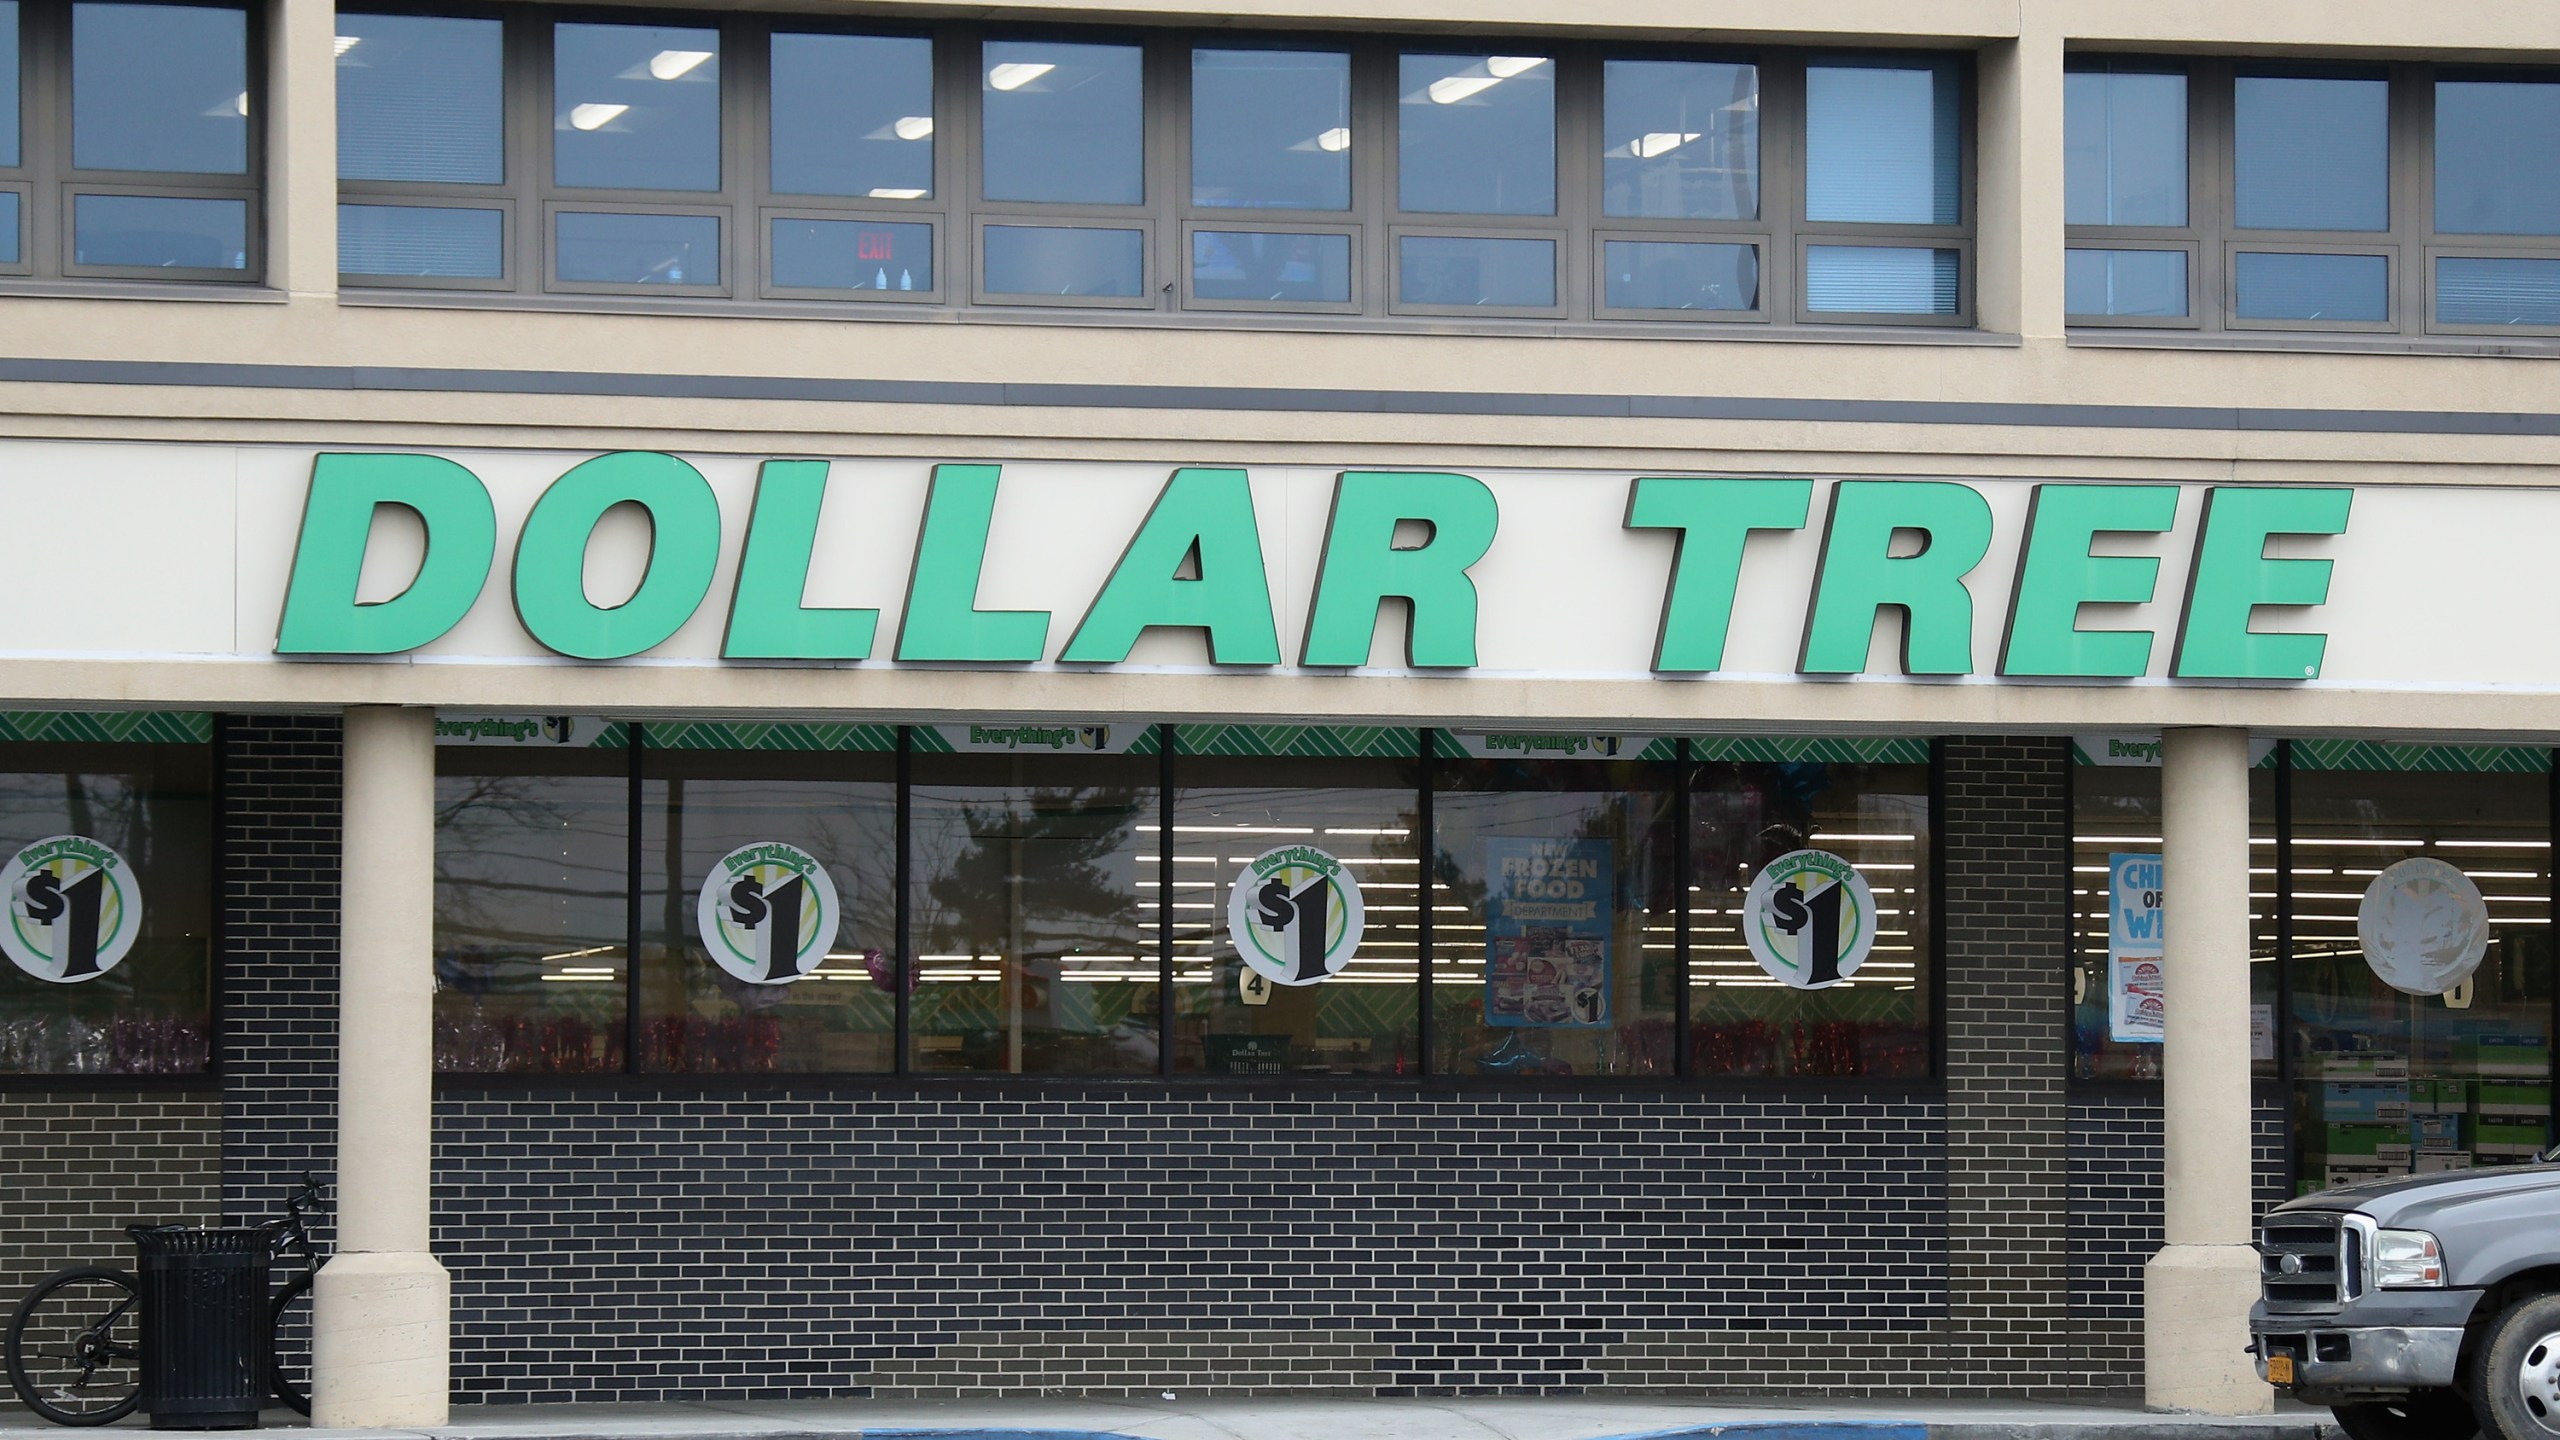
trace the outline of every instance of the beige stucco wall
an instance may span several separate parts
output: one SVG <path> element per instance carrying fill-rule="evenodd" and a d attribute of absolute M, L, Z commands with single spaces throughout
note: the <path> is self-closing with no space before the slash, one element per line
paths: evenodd
<path fill-rule="evenodd" d="M 226 299 L 95 294 L 5 298 L 13 379 L 0 378 L 0 436 L 443 447 L 652 448 L 735 454 L 2036 477 L 2492 486 L 2560 486 L 2560 438 L 2439 432 L 2398 412 L 2494 417 L 2546 413 L 2560 394 L 2559 341 L 2370 341 L 2249 348 L 2130 346 L 2061 334 L 2060 55 L 2070 45 L 2560 58 L 2560 6 L 2469 0 L 2415 7 L 2374 0 L 1746 0 L 1704 9 L 1685 0 L 1506 0 L 1467 9 L 1466 24 L 1602 34 L 1948 45 L 1980 52 L 1980 333 L 1789 330 L 1573 334 L 1530 323 L 1447 333 L 1162 320 L 1095 324 L 950 314 L 904 319 L 617 313 L 606 307 L 351 303 L 333 295 L 333 147 L 325 16 L 308 0 L 275 0 L 276 95 L 269 212 L 280 236 L 275 289 Z M 202 666 L 11 659 L 0 652 L 0 702 L 251 706 L 379 702 L 623 712 L 861 709 L 916 718 L 1020 710 L 1105 716 L 1319 716 L 1790 728 L 2052 729 L 2212 722 L 2277 730 L 2560 738 L 2560 700 L 2494 692 L 2426 702 L 2392 691 L 1714 682 L 1452 682 L 1443 679 L 737 670 L 715 685 L 637 667 Z M 1991 407 L 1954 423 L 1359 413 L 1347 410 L 924 404 L 546 395 L 339 386 L 367 369 L 439 370 L 1578 395 L 1945 402 Z M 991 12 L 883 0 L 863 13 L 1074 16 L 1174 23 L 1449 28 L 1450 8 L 1421 1 L 1257 0 L 1241 5 L 1030 0 Z M 85 383 L 46 377 L 49 360 L 317 367 L 326 384 L 225 371 L 225 384 Z M 2379 413 L 2367 428 L 2203 428 L 2231 410 Z M 2045 406 L 2157 406 L 2189 411 L 2184 429 L 2085 423 Z"/>

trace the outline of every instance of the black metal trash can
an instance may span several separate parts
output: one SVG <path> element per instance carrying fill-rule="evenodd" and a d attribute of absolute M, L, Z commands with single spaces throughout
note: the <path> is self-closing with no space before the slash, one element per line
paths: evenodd
<path fill-rule="evenodd" d="M 142 1405 L 155 1429 L 255 1428 L 268 1391 L 270 1240 L 262 1227 L 195 1227 L 164 1225 L 128 1229 L 140 1252 Z"/>

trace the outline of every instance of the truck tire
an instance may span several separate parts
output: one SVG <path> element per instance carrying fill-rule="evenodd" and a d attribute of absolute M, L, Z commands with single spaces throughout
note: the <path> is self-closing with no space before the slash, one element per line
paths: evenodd
<path fill-rule="evenodd" d="M 2472 1440 L 2478 1433 L 2473 1409 L 2451 1390 L 2429 1390 L 2395 1401 L 2345 1404 L 2332 1407 L 2334 1417 L 2350 1440 Z"/>
<path fill-rule="evenodd" d="M 2521 1300 L 2499 1314 L 2467 1359 L 2469 1387 L 2480 1428 L 2493 1440 L 2560 1440 L 2560 1295 L 2542 1295 Z"/>

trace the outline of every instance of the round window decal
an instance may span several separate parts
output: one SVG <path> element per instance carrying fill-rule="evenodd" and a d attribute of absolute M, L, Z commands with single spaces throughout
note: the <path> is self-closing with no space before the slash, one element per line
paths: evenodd
<path fill-rule="evenodd" d="M 130 865 L 112 846 L 86 836 L 58 835 L 33 842 L 17 852 L 0 871 L 0 893 L 7 895 L 7 924 L 0 928 L 0 947 L 23 972 L 47 982 L 70 984 L 93 980 L 113 969 L 131 950 L 138 936 L 143 902 Z"/>
<path fill-rule="evenodd" d="M 1868 881 L 1849 861 L 1829 852 L 1808 849 L 1789 852 L 1763 866 L 1745 896 L 1742 923 L 1746 944 L 1765 972 L 1792 988 L 1825 989 L 1854 975 L 1870 953 L 1875 939 L 1875 905 Z"/>
<path fill-rule="evenodd" d="M 1253 971 L 1275 983 L 1288 986 L 1311 986 L 1341 972 L 1357 949 L 1365 926 L 1365 908 L 1357 880 L 1337 858 L 1313 846 L 1293 845 L 1270 849 L 1249 862 L 1233 884 L 1228 909 L 1229 930 L 1242 959 Z"/>
<path fill-rule="evenodd" d="M 785 984 L 804 979 L 823 961 L 837 937 L 840 918 L 839 895 L 825 866 L 806 851 L 782 842 L 765 842 L 739 847 L 722 858 L 704 878 L 698 901 L 699 934 L 713 961 L 733 977 L 751 984 Z"/>
<path fill-rule="evenodd" d="M 2372 881 L 2358 905 L 2357 934 L 2365 958 L 2376 975 L 2393 988 L 2414 995 L 2441 995 L 2456 988 L 2473 974 L 2483 959 L 2490 936 L 2486 903 L 2475 883 L 2453 864 L 2431 857 L 2414 857 L 2392 864 Z"/>

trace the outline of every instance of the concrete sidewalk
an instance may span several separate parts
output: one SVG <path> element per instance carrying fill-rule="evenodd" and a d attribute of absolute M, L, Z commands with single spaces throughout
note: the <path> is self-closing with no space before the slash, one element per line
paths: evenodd
<path fill-rule="evenodd" d="M 2149 1414 L 2134 1409 L 2009 1402 L 1769 1400 L 1757 1402 L 1588 1399 L 1176 1399 L 1167 1400 L 949 1401 L 839 1401 L 760 1404 L 570 1405 L 457 1408 L 448 1426 L 394 1431 L 334 1431 L 294 1427 L 295 1440 L 373 1440 L 401 1436 L 454 1440 L 1007 1440 L 1709 1440 L 2173 1440 L 2336 1440 L 2340 1433 L 2324 1411 L 2289 1406 L 2277 1415 L 2237 1419 Z M 20 1412 L 0 1416 L 0 1440 L 63 1440 L 59 1428 L 26 1425 Z M 295 1418 L 271 1412 L 271 1429 Z M 142 1427 L 139 1416 L 116 1428 Z"/>

